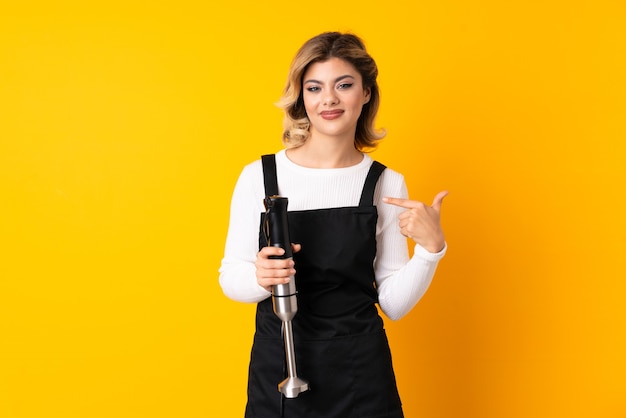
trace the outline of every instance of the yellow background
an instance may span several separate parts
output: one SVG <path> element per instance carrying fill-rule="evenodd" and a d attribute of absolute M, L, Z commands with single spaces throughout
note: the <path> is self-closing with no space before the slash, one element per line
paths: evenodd
<path fill-rule="evenodd" d="M 227 226 L 230 194 L 242 166 L 265 152 L 280 150 L 281 114 L 272 104 L 279 98 L 293 53 L 306 39 L 324 30 L 351 30 L 362 36 L 379 64 L 382 106 L 378 122 L 389 134 L 374 157 L 405 174 L 412 198 L 428 201 L 442 188 L 451 191 L 442 209 L 449 250 L 426 297 L 405 319 L 387 323 L 406 417 L 626 417 L 626 256 L 626 127 L 626 4 L 617 0 L 532 1 L 458 0 L 401 2 L 347 1 L 339 2 L 211 2 L 182 0 L 165 2 L 4 2 L 0 17 L 0 418 L 50 417 L 242 417 L 245 400 L 247 364 L 253 329 L 254 306 L 229 301 L 216 282 Z"/>

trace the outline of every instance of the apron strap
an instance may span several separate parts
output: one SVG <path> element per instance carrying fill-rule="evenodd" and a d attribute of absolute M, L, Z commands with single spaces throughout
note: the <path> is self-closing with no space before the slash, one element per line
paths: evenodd
<path fill-rule="evenodd" d="M 275 154 L 262 155 L 262 162 L 264 179 L 265 195 L 269 197 L 270 196 L 278 196 L 278 189 L 276 169 Z"/>
<path fill-rule="evenodd" d="M 377 161 L 373 161 L 373 162 L 367 175 L 360 200 L 359 207 L 373 206 L 374 194 L 375 189 L 378 179 L 382 173 L 387 167 Z"/>

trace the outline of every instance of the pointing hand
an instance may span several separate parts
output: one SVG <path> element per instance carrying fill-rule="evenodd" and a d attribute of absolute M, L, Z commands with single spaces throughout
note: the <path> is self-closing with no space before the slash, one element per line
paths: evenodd
<path fill-rule="evenodd" d="M 442 202 L 449 192 L 443 191 L 436 195 L 431 206 L 421 202 L 407 199 L 388 197 L 383 197 L 383 202 L 407 209 L 398 216 L 400 230 L 403 235 L 410 238 L 430 252 L 435 253 L 441 251 L 444 247 L 445 243 L 445 239 L 440 222 L 440 217 Z"/>

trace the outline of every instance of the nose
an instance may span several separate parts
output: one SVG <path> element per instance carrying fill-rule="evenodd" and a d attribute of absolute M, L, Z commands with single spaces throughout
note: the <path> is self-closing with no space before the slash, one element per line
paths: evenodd
<path fill-rule="evenodd" d="M 334 90 L 332 89 L 327 89 L 323 98 L 323 104 L 327 106 L 334 105 L 338 103 L 338 98 Z"/>

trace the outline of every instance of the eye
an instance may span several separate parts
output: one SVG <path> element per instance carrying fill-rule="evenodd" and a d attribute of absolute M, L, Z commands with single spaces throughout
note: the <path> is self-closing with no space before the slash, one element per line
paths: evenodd
<path fill-rule="evenodd" d="M 339 89 L 347 89 L 353 86 L 353 83 L 343 83 L 338 86 Z"/>
<path fill-rule="evenodd" d="M 309 92 L 317 92 L 321 89 L 317 86 L 310 86 L 305 89 Z"/>

